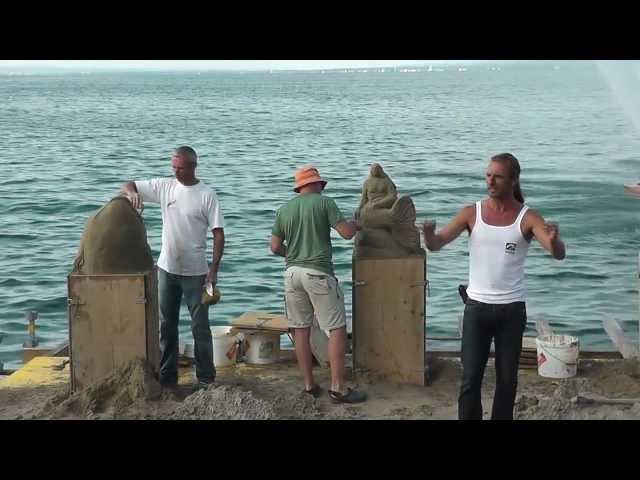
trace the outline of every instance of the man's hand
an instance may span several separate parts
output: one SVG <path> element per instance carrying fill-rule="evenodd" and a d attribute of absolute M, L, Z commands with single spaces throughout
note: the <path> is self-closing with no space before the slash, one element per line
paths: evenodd
<path fill-rule="evenodd" d="M 212 268 L 209 272 L 207 276 L 206 283 L 211 283 L 213 288 L 215 288 L 218 280 L 218 271 Z"/>
<path fill-rule="evenodd" d="M 545 230 L 548 235 L 550 241 L 553 242 L 557 241 L 559 237 L 559 224 L 556 222 L 545 222 Z"/>
<path fill-rule="evenodd" d="M 425 236 L 425 239 L 430 237 L 435 234 L 436 225 L 436 221 L 434 220 L 427 219 L 423 222 L 422 229 Z"/>
<path fill-rule="evenodd" d="M 560 239 L 559 226 L 557 222 L 546 221 L 535 211 L 529 210 L 525 216 L 525 222 L 527 222 L 527 227 L 540 244 L 557 260 L 563 260 L 566 256 L 566 248 L 563 241 Z"/>
<path fill-rule="evenodd" d="M 137 210 L 143 211 L 144 210 L 144 206 L 143 201 L 141 196 L 138 192 L 134 192 L 128 191 L 126 194 L 133 207 Z"/>
<path fill-rule="evenodd" d="M 437 250 L 441 247 L 436 245 L 436 221 L 429 219 L 425 219 L 422 225 L 422 232 L 425 246 L 430 250 Z"/>
<path fill-rule="evenodd" d="M 123 185 L 120 192 L 124 193 L 135 209 L 142 212 L 144 208 L 143 200 L 137 189 L 136 185 L 134 181 L 126 181 Z"/>

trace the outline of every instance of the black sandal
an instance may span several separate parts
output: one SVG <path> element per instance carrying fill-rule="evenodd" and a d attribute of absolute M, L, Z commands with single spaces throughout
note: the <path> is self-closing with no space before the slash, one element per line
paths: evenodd
<path fill-rule="evenodd" d="M 304 389 L 302 393 L 308 394 L 314 397 L 314 398 L 318 398 L 321 392 L 321 387 L 317 384 L 315 384 L 310 390 Z"/>
<path fill-rule="evenodd" d="M 343 394 L 342 393 L 330 390 L 329 389 L 328 394 L 333 403 L 346 403 L 351 404 L 364 402 L 366 399 L 366 393 L 362 392 L 349 388 L 348 387 L 347 393 Z"/>

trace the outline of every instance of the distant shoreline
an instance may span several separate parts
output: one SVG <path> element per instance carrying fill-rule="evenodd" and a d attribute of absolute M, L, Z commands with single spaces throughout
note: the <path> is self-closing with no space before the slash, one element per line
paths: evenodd
<path fill-rule="evenodd" d="M 419 64 L 400 64 L 392 66 L 382 66 L 323 68 L 215 68 L 208 67 L 196 68 L 117 67 L 75 66 L 66 67 L 46 65 L 0 65 L 0 76 L 41 76 L 45 75 L 92 74 L 237 74 L 320 73 L 414 73 L 452 71 L 457 71 L 461 69 L 498 69 L 515 66 L 519 67 L 562 66 L 567 65 L 567 61 L 548 61 L 544 60 L 536 61 L 473 61 L 455 60 L 448 63 L 426 61 Z M 570 63 L 590 63 L 590 61 L 573 61 Z"/>

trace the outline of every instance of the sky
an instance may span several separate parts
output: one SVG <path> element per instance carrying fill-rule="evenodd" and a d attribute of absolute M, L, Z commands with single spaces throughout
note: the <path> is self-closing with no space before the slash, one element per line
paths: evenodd
<path fill-rule="evenodd" d="M 0 60 L 0 70 L 12 69 L 16 71 L 40 69 L 81 70 L 85 71 L 110 69 L 117 70 L 315 70 L 345 68 L 377 68 L 382 67 L 450 64 L 465 64 L 478 63 L 478 61 L 451 60 L 438 60 L 434 61 L 426 60 Z"/>

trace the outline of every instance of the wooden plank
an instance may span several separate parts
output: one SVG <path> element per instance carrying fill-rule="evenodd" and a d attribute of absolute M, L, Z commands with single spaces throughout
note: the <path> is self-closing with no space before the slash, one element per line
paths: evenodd
<path fill-rule="evenodd" d="M 27 347 L 23 347 L 22 356 L 22 360 L 23 364 L 28 363 L 32 359 L 39 356 L 46 356 L 49 352 L 49 348 L 45 347 L 32 347 L 34 348 Z"/>
<path fill-rule="evenodd" d="M 288 322 L 284 315 L 265 312 L 254 312 L 246 313 L 230 323 L 234 331 L 242 332 L 259 331 L 266 331 L 283 334 L 289 333 Z M 325 367 L 329 366 L 328 349 L 328 337 L 320 328 L 315 318 L 310 333 L 310 344 L 313 356 L 317 361 L 320 366 Z"/>
<path fill-rule="evenodd" d="M 147 360 L 154 371 L 159 372 L 159 369 L 161 356 L 159 340 L 160 332 L 159 312 L 158 285 L 158 278 L 157 267 L 144 276 L 146 301 L 145 306 L 145 323 L 146 345 L 146 352 Z"/>
<path fill-rule="evenodd" d="M 638 350 L 625 336 L 621 327 L 615 319 L 605 319 L 603 322 L 604 329 L 624 359 L 638 357 Z"/>
<path fill-rule="evenodd" d="M 619 351 L 587 351 L 581 350 L 579 353 L 579 359 L 586 360 L 618 360 L 623 358 Z M 460 358 L 461 353 L 460 351 L 440 350 L 431 350 L 425 354 L 434 358 Z M 494 352 L 490 352 L 490 358 L 494 357 Z"/>
<path fill-rule="evenodd" d="M 353 356 L 355 369 L 366 369 L 395 381 L 420 385 L 425 385 L 425 295 L 426 265 L 424 256 L 414 256 L 400 259 L 354 259 L 353 279 L 354 283 L 353 303 L 354 307 L 353 330 Z"/>
<path fill-rule="evenodd" d="M 527 351 L 527 350 L 535 352 L 537 352 L 536 338 L 534 337 L 523 337 L 522 343 L 522 347 L 523 351 Z"/>
<path fill-rule="evenodd" d="M 276 332 L 287 333 L 288 331 L 288 326 L 286 318 L 284 315 L 260 311 L 250 311 L 252 312 L 247 312 L 231 322 L 231 326 L 240 329 L 263 330 L 278 331 Z"/>
<path fill-rule="evenodd" d="M 541 314 L 536 317 L 536 326 L 537 332 L 539 336 L 548 335 L 553 335 L 553 331 L 550 326 L 548 321 L 544 315 Z"/>
<path fill-rule="evenodd" d="M 325 368 L 329 367 L 328 343 L 329 339 L 327 335 L 319 326 L 316 318 L 314 318 L 311 329 L 310 336 L 310 345 L 313 355 L 320 366 Z"/>
<path fill-rule="evenodd" d="M 68 357 L 70 356 L 69 349 L 69 340 L 67 339 L 57 346 L 51 349 L 49 352 L 48 356 L 59 357 Z"/>
<path fill-rule="evenodd" d="M 146 290 L 155 286 L 153 279 L 145 278 L 157 274 L 153 271 L 146 274 L 114 275 L 69 275 L 69 319 L 72 389 L 76 390 L 101 379 L 110 374 L 117 368 L 137 358 L 147 360 L 156 371 L 159 363 L 159 351 L 157 301 L 157 289 Z"/>
<path fill-rule="evenodd" d="M 34 358 L 5 379 L 0 380 L 0 388 L 11 388 L 31 386 L 62 384 L 69 383 L 70 377 L 70 365 L 64 361 L 69 359 L 65 357 L 59 357 L 39 356 Z"/>
<path fill-rule="evenodd" d="M 591 404 L 614 405 L 633 405 L 640 402 L 640 398 L 609 398 L 599 395 L 595 394 L 585 393 L 576 397 L 576 404 Z"/>
<path fill-rule="evenodd" d="M 69 341 L 65 339 L 65 341 L 55 347 L 32 347 L 34 348 L 27 347 L 23 347 L 22 358 L 23 365 L 27 363 L 32 359 L 39 356 L 60 357 L 69 357 Z"/>

